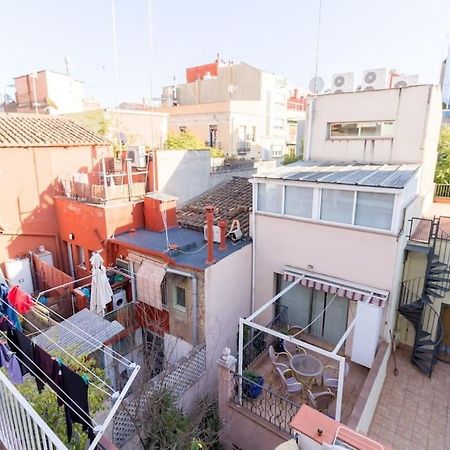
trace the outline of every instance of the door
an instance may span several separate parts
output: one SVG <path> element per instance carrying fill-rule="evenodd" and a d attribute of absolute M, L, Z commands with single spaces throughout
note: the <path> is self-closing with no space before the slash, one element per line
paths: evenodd
<path fill-rule="evenodd" d="M 209 128 L 209 146 L 212 147 L 216 147 L 217 139 L 217 125 L 210 125 Z"/>
<path fill-rule="evenodd" d="M 143 329 L 144 337 L 144 352 L 145 364 L 150 373 L 150 378 L 154 377 L 164 370 L 164 338 L 148 330 Z"/>

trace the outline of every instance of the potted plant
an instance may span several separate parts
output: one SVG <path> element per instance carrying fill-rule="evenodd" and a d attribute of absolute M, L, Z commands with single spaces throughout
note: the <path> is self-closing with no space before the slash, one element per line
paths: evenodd
<path fill-rule="evenodd" d="M 250 370 L 245 370 L 243 373 L 243 383 L 242 387 L 244 396 L 252 399 L 256 399 L 260 395 L 262 391 L 262 387 L 264 383 L 264 378 L 257 373 Z"/>

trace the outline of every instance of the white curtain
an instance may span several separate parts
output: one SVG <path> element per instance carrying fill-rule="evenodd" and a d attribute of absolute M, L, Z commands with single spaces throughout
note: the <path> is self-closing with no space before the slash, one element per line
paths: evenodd
<path fill-rule="evenodd" d="M 278 184 L 268 183 L 258 183 L 258 190 L 257 207 L 258 211 L 269 212 L 281 214 L 282 208 L 283 186 Z"/>
<path fill-rule="evenodd" d="M 333 222 L 352 224 L 352 218 L 354 198 L 354 192 L 342 190 L 322 189 L 322 196 L 320 219 Z"/>
<path fill-rule="evenodd" d="M 365 226 L 368 227 L 389 230 L 391 229 L 394 201 L 394 195 L 392 194 L 362 192 L 358 192 L 357 196 L 355 220 L 355 225 Z"/>
<path fill-rule="evenodd" d="M 312 217 L 313 193 L 313 188 L 290 186 L 286 186 L 285 197 L 285 214 L 295 216 L 310 218 Z"/>

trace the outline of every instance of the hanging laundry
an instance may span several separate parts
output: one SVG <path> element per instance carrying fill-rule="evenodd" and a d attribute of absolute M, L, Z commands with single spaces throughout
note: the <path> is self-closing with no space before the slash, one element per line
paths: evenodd
<path fill-rule="evenodd" d="M 5 315 L 1 316 L 0 314 L 0 331 L 6 332 L 7 331 L 12 328 L 12 324 L 11 323 Z"/>
<path fill-rule="evenodd" d="M 36 372 L 40 379 L 36 378 L 36 385 L 40 393 L 44 387 L 43 381 L 52 389 L 54 390 L 58 397 L 58 403 L 61 407 L 62 403 L 61 396 L 63 387 L 62 372 L 60 365 L 52 356 L 35 344 L 33 355 L 33 360 L 36 366 L 40 368 Z"/>
<path fill-rule="evenodd" d="M 18 313 L 23 314 L 29 312 L 34 305 L 34 303 L 29 294 L 21 290 L 19 286 L 13 286 L 9 291 L 7 298 L 10 304 Z"/>
<path fill-rule="evenodd" d="M 11 382 L 15 384 L 19 384 L 23 383 L 23 378 L 20 366 L 18 360 L 16 356 L 5 343 L 0 343 L 0 367 L 4 367 L 7 369 Z"/>
<path fill-rule="evenodd" d="M 4 314 L 9 318 L 11 322 L 15 327 L 17 329 L 21 330 L 21 326 L 18 315 L 14 309 L 10 307 L 9 302 L 7 298 L 9 292 L 9 288 L 6 284 L 0 283 L 0 313 Z"/>
<path fill-rule="evenodd" d="M 73 423 L 81 423 L 84 431 L 88 433 L 89 438 L 92 440 L 94 435 L 93 434 L 92 422 L 89 415 L 88 396 L 88 385 L 82 377 L 66 366 L 62 365 L 63 390 L 65 395 L 62 396 L 66 404 L 68 404 L 72 409 L 65 405 L 65 413 L 68 437 L 69 443 L 71 439 L 73 429 L 72 427 Z"/>
<path fill-rule="evenodd" d="M 16 353 L 22 373 L 22 375 L 25 375 L 31 371 L 32 374 L 36 372 L 33 361 L 33 344 L 31 340 L 20 331 L 12 328 L 6 333 L 9 339 L 11 349 Z"/>

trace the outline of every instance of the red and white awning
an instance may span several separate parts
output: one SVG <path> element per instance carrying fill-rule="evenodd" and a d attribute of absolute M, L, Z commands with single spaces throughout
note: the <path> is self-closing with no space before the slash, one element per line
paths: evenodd
<path fill-rule="evenodd" d="M 384 307 L 388 297 L 389 293 L 385 291 L 375 290 L 368 288 L 353 287 L 343 282 L 333 281 L 303 273 L 296 274 L 285 272 L 284 275 L 284 280 L 290 282 L 294 282 L 297 278 L 300 285 L 332 294 L 336 294 L 340 297 L 344 297 L 350 300 L 359 301 L 363 301 L 369 299 L 369 303 L 377 306 Z"/>

